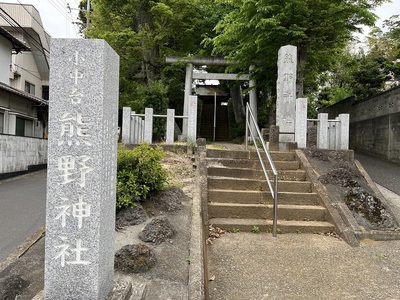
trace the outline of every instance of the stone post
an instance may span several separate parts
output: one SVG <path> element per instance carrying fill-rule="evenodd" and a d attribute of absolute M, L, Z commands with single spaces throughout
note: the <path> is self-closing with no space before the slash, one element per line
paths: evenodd
<path fill-rule="evenodd" d="M 187 141 L 190 142 L 194 142 L 196 141 L 197 129 L 197 103 L 198 101 L 197 96 L 189 96 L 188 111 L 188 132 Z"/>
<path fill-rule="evenodd" d="M 136 120 L 137 132 L 135 133 L 137 141 L 136 143 L 139 144 L 144 141 L 144 121 L 142 117 L 136 116 Z"/>
<path fill-rule="evenodd" d="M 322 113 L 318 114 L 318 119 L 319 121 L 317 127 L 317 148 L 322 149 L 328 149 L 329 147 L 328 127 L 328 114 L 326 113 Z"/>
<path fill-rule="evenodd" d="M 295 142 L 297 142 L 297 147 L 300 148 L 306 148 L 307 138 L 307 98 L 298 98 L 296 101 L 296 108 L 295 129 Z"/>
<path fill-rule="evenodd" d="M 335 127 L 335 134 L 334 149 L 340 149 L 341 131 L 341 126 L 340 121 L 338 117 L 336 117 L 335 120 L 336 122 L 334 123 Z"/>
<path fill-rule="evenodd" d="M 193 71 L 193 64 L 191 63 L 187 63 L 186 68 L 185 82 L 184 101 L 183 114 L 184 116 L 188 116 L 188 110 L 189 96 L 191 95 L 192 91 Z M 182 131 L 182 135 L 185 140 L 188 135 L 188 119 L 183 118 Z"/>
<path fill-rule="evenodd" d="M 269 150 L 272 151 L 279 151 L 279 126 L 274 125 L 270 125 L 269 134 Z"/>
<path fill-rule="evenodd" d="M 139 137 L 140 135 L 140 141 L 138 142 L 143 142 L 145 138 L 145 120 L 144 120 L 140 118 L 139 120 L 140 124 L 140 132 Z"/>
<path fill-rule="evenodd" d="M 257 125 L 258 110 L 257 103 L 257 96 L 256 81 L 252 79 L 250 80 L 249 81 L 249 86 L 250 90 L 249 95 L 249 101 L 251 110 L 255 119 Z M 256 129 L 255 126 L 256 126 L 252 121 L 250 124 L 252 132 L 256 133 Z M 255 67 L 252 64 L 249 69 L 250 72 L 249 72 L 251 76 L 251 74 Z"/>
<path fill-rule="evenodd" d="M 333 122 L 329 122 L 329 119 L 328 121 L 328 149 L 335 149 L 335 133 L 336 135 L 335 127 L 335 123 Z"/>
<path fill-rule="evenodd" d="M 92 39 L 52 39 L 51 44 L 49 122 L 48 159 L 45 255 L 45 300 L 94 299 L 105 299 L 113 287 L 114 267 L 115 202 L 116 192 L 116 173 L 118 102 L 119 57 L 105 41 Z"/>
<path fill-rule="evenodd" d="M 123 107 L 122 126 L 122 139 L 123 143 L 127 144 L 132 143 L 131 132 L 131 108 L 129 107 Z"/>
<path fill-rule="evenodd" d="M 137 116 L 132 115 L 131 118 L 131 143 L 133 144 L 137 144 L 138 142 L 137 135 L 138 127 L 137 120 Z M 134 110 L 133 112 L 132 110 L 132 114 L 135 114 Z"/>
<path fill-rule="evenodd" d="M 175 119 L 175 110 L 173 109 L 167 109 L 167 121 L 166 140 L 166 144 L 171 145 L 174 143 L 174 137 Z"/>
<path fill-rule="evenodd" d="M 339 114 L 340 126 L 340 138 L 339 149 L 346 150 L 350 149 L 349 148 L 349 133 L 350 115 L 348 114 Z"/>
<path fill-rule="evenodd" d="M 294 133 L 295 125 L 296 81 L 297 59 L 297 47 L 289 45 L 280 48 L 278 55 L 278 68 L 277 91 L 276 114 L 276 125 L 280 127 L 280 132 L 287 132 Z M 294 141 L 294 134 L 280 134 L 279 139 L 280 142 L 290 142 Z"/>
<path fill-rule="evenodd" d="M 145 108 L 145 116 L 144 135 L 144 142 L 149 143 L 147 144 L 152 144 L 153 125 L 153 108 Z"/>

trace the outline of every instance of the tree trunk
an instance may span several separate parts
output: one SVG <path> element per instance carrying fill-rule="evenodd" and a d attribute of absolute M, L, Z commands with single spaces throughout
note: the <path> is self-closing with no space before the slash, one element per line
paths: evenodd
<path fill-rule="evenodd" d="M 233 108 L 234 113 L 236 122 L 239 123 L 243 122 L 245 118 L 245 108 L 243 103 L 242 90 L 240 84 L 235 84 L 230 87 L 230 94 L 232 98 Z"/>

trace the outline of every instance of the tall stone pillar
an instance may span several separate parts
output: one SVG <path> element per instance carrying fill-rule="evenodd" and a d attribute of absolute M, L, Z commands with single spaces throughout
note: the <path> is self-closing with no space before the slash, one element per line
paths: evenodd
<path fill-rule="evenodd" d="M 288 132 L 292 134 L 280 134 L 280 142 L 294 142 L 295 111 L 296 95 L 296 81 L 297 59 L 297 47 L 289 45 L 280 48 L 278 55 L 278 68 L 277 91 L 276 114 L 276 125 L 279 126 L 280 132 Z"/>
<path fill-rule="evenodd" d="M 51 39 L 49 121 L 48 160 L 45 256 L 45 300 L 94 299 L 105 299 L 112 288 L 114 275 L 114 250 L 117 147 L 118 133 L 118 107 L 119 57 L 111 47 L 103 40 L 75 39 Z"/>

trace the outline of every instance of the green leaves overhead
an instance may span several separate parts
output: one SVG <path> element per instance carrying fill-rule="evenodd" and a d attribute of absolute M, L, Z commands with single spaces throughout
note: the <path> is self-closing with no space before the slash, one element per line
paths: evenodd
<path fill-rule="evenodd" d="M 186 56 L 190 54 L 195 54 L 198 49 L 203 36 L 201 31 L 204 26 L 198 7 L 200 0 L 92 0 L 93 11 L 90 15 L 90 25 L 85 34 L 91 37 L 105 39 L 115 50 L 120 56 L 120 106 L 129 105 L 135 109 L 144 107 L 144 104 L 149 105 L 149 99 L 156 98 L 147 94 L 143 99 L 143 90 L 140 86 L 147 87 L 157 95 L 163 93 L 163 105 L 159 106 L 155 103 L 149 107 L 154 107 L 157 113 L 161 113 L 167 106 L 168 101 L 176 102 L 177 90 L 183 90 L 183 80 L 179 80 L 179 85 L 169 86 L 170 82 L 178 82 L 170 77 L 169 67 L 165 63 L 165 56 Z M 181 79 L 181 73 L 171 75 Z M 164 71 L 169 74 L 168 78 L 163 75 Z M 183 91 L 179 96 L 183 99 Z"/>
<path fill-rule="evenodd" d="M 372 12 L 373 8 L 385 1 L 351 0 L 256 0 L 231 1 L 226 0 L 217 2 L 228 3 L 234 8 L 218 24 L 215 28 L 217 35 L 213 40 L 214 46 L 214 54 L 224 56 L 232 60 L 239 61 L 244 65 L 248 65 L 256 61 L 264 74 L 276 79 L 275 67 L 278 49 L 283 45 L 290 44 L 298 47 L 299 67 L 298 79 L 301 84 L 306 79 L 306 86 L 312 86 L 311 81 L 317 79 L 304 76 L 306 71 L 315 74 L 328 69 L 335 59 L 335 54 L 346 45 L 350 38 L 352 32 L 359 30 L 361 25 L 373 25 L 376 17 Z M 275 80 L 271 80 L 269 84 L 273 85 Z"/>

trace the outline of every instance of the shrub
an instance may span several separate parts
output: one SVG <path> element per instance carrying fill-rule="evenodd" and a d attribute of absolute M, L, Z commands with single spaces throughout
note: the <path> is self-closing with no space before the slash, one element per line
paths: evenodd
<path fill-rule="evenodd" d="M 121 148 L 118 150 L 117 167 L 117 211 L 125 207 L 134 207 L 137 201 L 148 198 L 152 192 L 162 189 L 165 186 L 167 178 L 167 173 L 162 167 L 160 163 L 165 154 L 160 147 L 154 148 L 145 143 L 141 143 L 140 145 L 131 150 Z"/>

